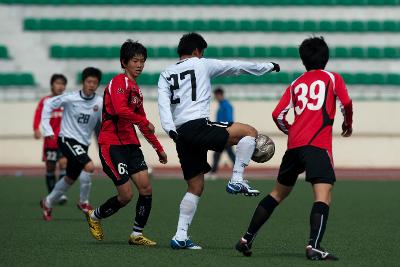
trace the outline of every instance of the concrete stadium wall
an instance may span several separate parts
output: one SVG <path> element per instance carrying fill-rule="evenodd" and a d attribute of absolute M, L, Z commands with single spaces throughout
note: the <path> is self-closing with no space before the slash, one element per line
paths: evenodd
<path fill-rule="evenodd" d="M 400 114 L 400 106 L 398 102 L 365 102 L 359 101 L 354 103 L 354 135 L 350 138 L 340 138 L 340 127 L 342 120 L 340 111 L 338 110 L 334 131 L 334 155 L 335 165 L 339 167 L 383 167 L 387 168 L 400 166 L 400 158 L 398 154 L 400 150 L 400 124 L 392 119 L 394 114 Z M 0 156 L 0 165 L 12 165 L 27 166 L 40 165 L 42 141 L 34 140 L 32 136 L 32 121 L 36 103 L 32 102 L 25 103 L 0 103 Z M 261 132 L 265 133 L 272 137 L 276 145 L 276 153 L 273 159 L 266 164 L 250 163 L 254 167 L 277 167 L 286 148 L 286 136 L 278 131 L 271 118 L 272 109 L 276 106 L 276 101 L 234 101 L 236 121 L 245 122 L 254 126 Z M 144 103 L 149 118 L 155 124 L 157 133 L 169 157 L 169 165 L 179 165 L 173 142 L 164 134 L 159 121 L 157 103 L 152 101 Z M 143 138 L 141 140 L 146 160 L 151 167 L 159 165 L 156 154 Z M 100 164 L 97 152 L 97 146 L 94 141 L 89 153 L 96 164 Z M 231 164 L 225 154 L 222 159 L 221 164 Z M 212 104 L 212 119 L 215 113 L 216 103 Z M 209 158 L 213 154 L 209 153 Z"/>

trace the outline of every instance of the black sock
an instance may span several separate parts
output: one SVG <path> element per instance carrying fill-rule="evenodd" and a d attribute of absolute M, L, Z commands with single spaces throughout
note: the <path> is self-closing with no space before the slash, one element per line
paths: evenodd
<path fill-rule="evenodd" d="M 109 217 L 117 212 L 123 206 L 119 201 L 117 197 L 118 196 L 115 196 L 109 199 L 98 208 L 95 209 L 94 214 L 98 219 L 103 219 Z"/>
<path fill-rule="evenodd" d="M 242 237 L 245 239 L 250 243 L 252 242 L 255 236 L 264 223 L 265 223 L 278 205 L 279 204 L 271 195 L 267 195 L 264 199 L 261 200 L 256 209 L 254 213 L 246 234 Z"/>
<path fill-rule="evenodd" d="M 54 173 L 46 173 L 46 184 L 49 194 L 53 189 L 54 187 L 56 182 L 55 175 Z"/>
<path fill-rule="evenodd" d="M 313 205 L 310 216 L 310 230 L 309 245 L 310 245 L 315 248 L 319 248 L 321 242 L 325 231 L 328 218 L 329 214 L 329 207 L 326 203 L 322 202 L 315 202 Z"/>
<path fill-rule="evenodd" d="M 136 206 L 136 215 L 134 224 L 133 231 L 141 233 L 147 222 L 150 214 L 152 203 L 152 195 L 146 195 L 148 196 L 140 195 L 139 196 Z"/>

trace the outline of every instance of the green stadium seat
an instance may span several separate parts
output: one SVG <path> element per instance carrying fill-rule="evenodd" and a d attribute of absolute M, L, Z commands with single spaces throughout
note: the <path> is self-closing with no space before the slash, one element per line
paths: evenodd
<path fill-rule="evenodd" d="M 183 31 L 192 31 L 193 29 L 193 25 L 192 21 L 184 20 L 179 20 L 175 21 L 175 29 L 181 29 Z"/>
<path fill-rule="evenodd" d="M 270 30 L 270 22 L 265 20 L 255 20 L 254 25 L 254 26 L 257 31 L 266 32 Z"/>
<path fill-rule="evenodd" d="M 400 57 L 400 48 L 390 47 L 385 47 L 383 50 L 383 57 L 386 58 L 392 59 L 396 59 Z"/>
<path fill-rule="evenodd" d="M 255 48 L 254 46 L 254 56 L 257 58 L 261 58 L 268 57 L 269 55 L 269 51 L 267 47 L 260 46 L 256 46 Z"/>
<path fill-rule="evenodd" d="M 204 31 L 208 29 L 208 23 L 206 21 L 202 20 L 193 20 L 192 25 L 192 30 L 195 31 Z"/>
<path fill-rule="evenodd" d="M 391 85 L 400 85 L 400 75 L 398 74 L 387 74 L 386 77 L 386 84 Z"/>
<path fill-rule="evenodd" d="M 297 47 L 287 47 L 284 52 L 285 57 L 290 58 L 299 58 L 299 51 Z"/>
<path fill-rule="evenodd" d="M 382 24 L 383 31 L 392 32 L 396 32 L 400 30 L 400 26 L 398 21 L 383 21 L 383 26 Z"/>
<path fill-rule="evenodd" d="M 239 20 L 238 27 L 237 25 L 238 29 L 238 30 L 243 31 L 255 31 L 259 30 L 255 28 L 255 22 L 250 20 L 241 20 L 240 22 Z"/>
<path fill-rule="evenodd" d="M 239 46 L 237 49 L 237 53 L 236 57 L 245 58 L 250 58 L 254 57 L 254 54 L 253 49 L 249 48 L 251 47 L 243 46 Z"/>
<path fill-rule="evenodd" d="M 331 32 L 335 31 L 335 23 L 333 21 L 323 20 L 319 22 L 319 30 L 323 32 Z"/>
<path fill-rule="evenodd" d="M 8 54 L 8 50 L 7 47 L 3 46 L 0 46 L 0 59 L 7 59 L 9 58 Z"/>
<path fill-rule="evenodd" d="M 301 23 L 298 21 L 293 20 L 289 20 L 284 24 L 286 24 L 284 28 L 288 31 L 293 32 L 295 32 L 302 31 L 302 27 L 303 27 L 302 23 Z"/>
<path fill-rule="evenodd" d="M 208 47 L 205 51 L 205 56 L 211 58 L 216 58 L 221 57 L 222 52 L 221 54 L 219 47 L 218 49 L 218 47 Z"/>
<path fill-rule="evenodd" d="M 284 48 L 283 48 L 280 46 L 271 46 L 269 52 L 270 52 L 269 56 L 272 57 L 280 58 L 284 57 Z"/>
<path fill-rule="evenodd" d="M 351 30 L 350 28 L 350 24 L 346 21 L 339 20 L 334 22 L 336 31 L 341 32 L 347 32 Z"/>
<path fill-rule="evenodd" d="M 309 32 L 314 32 L 319 30 L 319 26 L 318 26 L 317 22 L 310 20 L 305 20 L 302 27 L 304 31 Z"/>
<path fill-rule="evenodd" d="M 221 46 L 221 50 L 222 54 L 221 52 L 222 55 L 221 56 L 225 58 L 230 58 L 237 57 L 237 53 L 235 49 L 236 48 L 234 48 L 230 46 L 223 46 L 222 48 Z"/>
<path fill-rule="evenodd" d="M 350 51 L 348 56 L 349 58 L 353 58 L 362 59 L 366 57 L 365 49 L 361 47 L 354 47 L 350 48 Z"/>
<path fill-rule="evenodd" d="M 28 73 L 0 73 L 0 86 L 34 86 L 35 84 L 34 78 L 33 78 L 32 74 Z"/>
<path fill-rule="evenodd" d="M 285 22 L 281 20 L 273 20 L 270 22 L 269 29 L 271 31 L 280 32 L 284 32 L 288 31 L 288 30 L 287 26 Z"/>
<path fill-rule="evenodd" d="M 374 47 L 368 47 L 367 50 L 367 54 L 368 58 L 377 59 L 382 57 L 383 56 L 382 54 L 382 50 L 380 48 Z"/>
<path fill-rule="evenodd" d="M 219 20 L 210 20 L 206 22 L 207 26 L 207 28 L 203 30 L 212 31 L 231 31 L 231 29 L 229 28 L 223 29 L 223 25 L 221 21 Z"/>
<path fill-rule="evenodd" d="M 350 28 L 352 32 L 364 32 L 366 30 L 366 26 L 368 26 L 362 21 L 351 21 L 350 24 Z"/>
<path fill-rule="evenodd" d="M 379 21 L 367 21 L 367 25 L 366 27 L 368 31 L 370 31 L 377 32 L 382 31 L 383 24 Z"/>
<path fill-rule="evenodd" d="M 333 57 L 340 58 L 347 58 L 351 55 L 349 55 L 350 51 L 345 47 L 335 47 L 333 50 Z"/>

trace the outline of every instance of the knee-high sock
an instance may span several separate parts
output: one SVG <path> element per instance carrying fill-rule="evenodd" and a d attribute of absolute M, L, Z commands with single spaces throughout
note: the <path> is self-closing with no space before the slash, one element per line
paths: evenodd
<path fill-rule="evenodd" d="M 320 246 L 320 242 L 321 242 L 325 231 L 329 213 L 329 207 L 326 203 L 322 202 L 315 202 L 313 205 L 310 216 L 310 232 L 309 243 L 312 247 L 317 248 Z"/>
<path fill-rule="evenodd" d="M 115 196 L 109 199 L 99 207 L 94 210 L 95 211 L 91 213 L 91 218 L 94 220 L 98 220 L 109 217 L 117 212 L 118 212 L 118 210 L 124 206 L 119 201 L 117 196 Z"/>
<path fill-rule="evenodd" d="M 80 203 L 88 203 L 89 201 L 89 197 L 92 183 L 91 181 L 92 173 L 87 172 L 83 170 L 80 175 L 79 177 L 80 185 Z"/>
<path fill-rule="evenodd" d="M 139 195 L 139 197 L 136 204 L 136 215 L 134 224 L 133 229 L 133 235 L 140 235 L 143 231 L 144 228 L 147 223 L 150 213 L 152 205 L 152 195 L 146 195 L 148 196 L 143 195 Z"/>
<path fill-rule="evenodd" d="M 268 195 L 263 199 L 261 200 L 256 209 L 254 213 L 246 234 L 242 237 L 245 239 L 250 243 L 252 242 L 255 236 L 259 230 L 268 219 L 271 215 L 276 207 L 277 207 L 279 203 L 270 195 Z"/>
<path fill-rule="evenodd" d="M 238 143 L 236 149 L 236 156 L 234 165 L 232 178 L 231 180 L 235 182 L 238 181 L 242 181 L 243 179 L 243 173 L 246 166 L 248 166 L 256 145 L 255 138 L 250 136 L 244 136 Z"/>
<path fill-rule="evenodd" d="M 54 188 L 51 192 L 46 198 L 46 206 L 50 207 L 51 208 L 55 202 L 57 202 L 61 196 L 65 194 L 70 187 L 70 186 L 72 186 L 65 182 L 65 179 L 63 178 L 57 182 Z"/>
<path fill-rule="evenodd" d="M 55 173 L 53 172 L 47 172 L 46 175 L 46 185 L 48 190 L 48 194 L 49 192 L 50 194 L 53 189 L 55 185 L 56 181 L 55 177 Z"/>
<path fill-rule="evenodd" d="M 180 211 L 177 229 L 175 236 L 176 239 L 182 241 L 182 240 L 186 240 L 188 237 L 187 233 L 190 225 L 195 214 L 200 197 L 188 192 L 187 192 L 183 198 L 180 205 Z"/>
<path fill-rule="evenodd" d="M 61 169 L 60 167 L 59 172 L 59 177 L 58 178 L 59 180 L 63 178 L 66 174 L 66 169 L 65 168 Z"/>

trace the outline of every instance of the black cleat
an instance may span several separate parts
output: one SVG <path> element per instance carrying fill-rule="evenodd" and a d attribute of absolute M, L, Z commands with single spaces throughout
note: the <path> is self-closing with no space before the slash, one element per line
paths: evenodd
<path fill-rule="evenodd" d="M 252 246 L 251 242 L 250 244 L 243 238 L 241 238 L 235 246 L 235 249 L 243 254 L 244 256 L 249 257 L 252 255 L 251 246 Z"/>
<path fill-rule="evenodd" d="M 306 248 L 306 255 L 307 259 L 315 261 L 317 261 L 321 260 L 321 261 L 325 260 L 338 261 L 339 259 L 337 257 L 330 253 L 326 251 L 321 247 L 317 248 L 314 248 L 310 245 L 309 244 Z"/>

